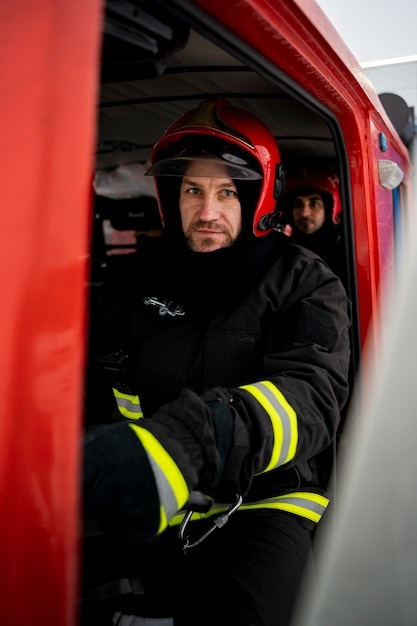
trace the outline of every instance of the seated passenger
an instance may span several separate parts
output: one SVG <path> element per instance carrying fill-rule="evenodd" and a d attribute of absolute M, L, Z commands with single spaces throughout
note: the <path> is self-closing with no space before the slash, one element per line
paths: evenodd
<path fill-rule="evenodd" d="M 336 273 L 340 275 L 339 244 L 341 237 L 341 205 L 339 191 L 339 179 L 336 173 L 325 167 L 305 165 L 289 174 L 280 207 L 283 213 L 283 223 L 290 226 L 292 237 L 301 245 L 311 250 L 323 258 Z"/>
<path fill-rule="evenodd" d="M 342 285 L 324 263 L 275 229 L 276 200 L 280 190 L 281 157 L 273 134 L 256 117 L 220 98 L 205 101 L 173 123 L 153 148 L 150 175 L 154 177 L 165 232 L 147 258 L 145 272 L 138 253 L 138 273 L 104 286 L 91 309 L 91 360 L 99 370 L 88 391 L 94 426 L 87 430 L 84 443 L 83 495 L 85 521 L 96 521 L 101 532 L 84 543 L 84 625 L 94 626 L 143 624 L 142 616 L 171 616 L 175 626 L 289 626 L 310 554 L 313 533 L 328 505 L 326 452 L 334 439 L 348 394 L 350 306 Z M 127 578 L 146 591 L 143 598 L 136 592 L 125 594 Z M 100 610 L 105 603 L 111 614 L 106 622 Z M 100 593 L 104 599 L 100 607 L 93 606 Z"/>

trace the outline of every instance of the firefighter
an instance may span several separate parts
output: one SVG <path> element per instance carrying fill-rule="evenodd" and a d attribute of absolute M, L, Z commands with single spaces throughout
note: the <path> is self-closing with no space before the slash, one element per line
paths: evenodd
<path fill-rule="evenodd" d="M 338 275 L 342 274 L 341 242 L 342 236 L 341 227 L 342 221 L 341 216 L 342 212 L 339 186 L 339 178 L 336 172 L 327 165 L 321 165 L 316 162 L 312 163 L 307 162 L 300 166 L 294 168 L 288 176 L 285 187 L 285 192 L 280 199 L 280 207 L 283 213 L 283 220 L 290 228 L 290 234 L 298 243 L 310 249 L 323 258 Z"/>
<path fill-rule="evenodd" d="M 91 333 L 89 395 L 84 450 L 84 520 L 98 524 L 95 550 L 86 539 L 84 555 L 84 587 L 104 590 L 107 604 L 116 580 L 124 580 L 124 590 L 111 603 L 109 622 L 90 609 L 85 624 L 133 624 L 146 617 L 181 626 L 235 625 L 282 626 L 290 622 L 311 548 L 312 533 L 328 507 L 326 452 L 334 440 L 348 392 L 350 305 L 341 282 L 321 260 L 280 233 L 276 205 L 285 181 L 276 139 L 259 119 L 219 97 L 205 101 L 175 121 L 153 148 L 149 175 L 154 177 L 164 234 L 147 247 L 145 258 L 138 251 L 132 268 L 103 287 L 91 311 Z M 107 406 L 106 385 L 112 388 L 112 402 Z"/>

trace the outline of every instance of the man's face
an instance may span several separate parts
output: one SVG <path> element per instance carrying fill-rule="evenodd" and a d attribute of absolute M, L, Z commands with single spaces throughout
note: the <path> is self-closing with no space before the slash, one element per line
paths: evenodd
<path fill-rule="evenodd" d="M 318 191 L 310 194 L 296 195 L 293 201 L 293 220 L 295 228 L 303 235 L 307 235 L 312 234 L 320 229 L 324 224 L 326 216 L 325 211 L 325 207 L 322 195 Z"/>
<path fill-rule="evenodd" d="M 226 166 L 209 161 L 191 162 L 181 183 L 179 204 L 183 231 L 189 246 L 194 252 L 210 252 L 222 248 L 231 246 L 236 240 L 242 228 L 242 222 L 241 207 L 236 186 L 228 174 Z M 197 175 L 202 173 L 203 167 L 205 176 Z"/>

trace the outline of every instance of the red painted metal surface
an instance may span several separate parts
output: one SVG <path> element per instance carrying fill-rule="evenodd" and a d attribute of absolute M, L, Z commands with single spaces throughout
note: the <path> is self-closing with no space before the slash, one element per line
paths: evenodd
<path fill-rule="evenodd" d="M 72 626 L 77 622 L 76 607 L 78 556 L 78 502 L 80 419 L 84 341 L 84 288 L 87 265 L 89 214 L 89 190 L 93 153 L 100 14 L 100 0 L 15 0 L 0 6 L 1 71 L 0 160 L 2 206 L 0 260 L 1 268 L 2 322 L 0 326 L 0 371 L 2 410 L 0 422 L 0 623 L 38 626 Z"/>

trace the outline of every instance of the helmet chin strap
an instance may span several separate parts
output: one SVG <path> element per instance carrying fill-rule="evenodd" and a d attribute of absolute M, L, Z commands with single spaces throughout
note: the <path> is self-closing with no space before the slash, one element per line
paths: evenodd
<path fill-rule="evenodd" d="M 278 230 L 282 230 L 282 225 L 280 221 L 280 212 L 274 211 L 261 217 L 257 226 L 258 230 L 264 231 L 272 229 Z M 282 164 L 277 164 L 275 171 L 274 198 L 276 200 L 280 197 L 284 189 L 286 178 L 286 172 Z"/>
<path fill-rule="evenodd" d="M 275 174 L 274 197 L 276 201 L 281 195 L 284 189 L 286 180 L 286 172 L 282 164 L 276 164 Z"/>
<path fill-rule="evenodd" d="M 277 211 L 263 216 L 259 221 L 257 228 L 262 231 L 273 229 L 282 230 L 282 225 L 280 222 L 280 215 Z"/>

